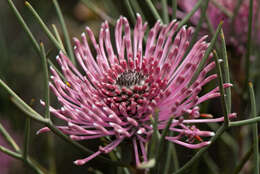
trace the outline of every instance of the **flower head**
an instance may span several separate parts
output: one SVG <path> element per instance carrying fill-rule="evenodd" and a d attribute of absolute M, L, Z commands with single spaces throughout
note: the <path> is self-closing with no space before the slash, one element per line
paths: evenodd
<path fill-rule="evenodd" d="M 144 47 L 144 38 L 147 28 L 147 23 L 143 23 L 141 17 L 137 13 L 137 21 L 132 32 L 128 20 L 124 17 L 120 17 L 117 21 L 115 28 L 114 38 L 111 37 L 108 23 L 104 22 L 101 27 L 98 41 L 94 38 L 94 34 L 87 26 L 86 33 L 81 34 L 81 41 L 74 37 L 75 53 L 78 63 L 84 72 L 83 74 L 76 68 L 65 54 L 60 52 L 57 59 L 67 82 L 63 81 L 54 68 L 50 68 L 52 73 L 50 87 L 62 105 L 61 109 L 49 108 L 52 114 L 68 123 L 66 126 L 59 126 L 60 130 L 69 135 L 72 140 L 87 140 L 102 137 L 112 137 L 110 143 L 104 147 L 100 146 L 98 151 L 85 159 L 76 160 L 74 164 L 81 165 L 102 153 L 108 153 L 114 149 L 127 138 L 132 142 L 137 165 L 140 163 L 139 151 L 146 162 L 147 158 L 145 147 L 149 141 L 153 130 L 150 117 L 154 114 L 155 109 L 159 109 L 158 124 L 158 130 L 164 129 L 170 117 L 174 117 L 169 130 L 176 132 L 176 137 L 165 137 L 170 141 L 189 148 L 199 148 L 209 144 L 209 141 L 203 141 L 202 137 L 209 137 L 215 134 L 210 131 L 201 131 L 193 124 L 198 123 L 223 121 L 223 118 L 212 119 L 198 118 L 211 116 L 200 114 L 198 105 L 206 100 L 220 96 L 218 87 L 202 96 L 197 96 L 204 85 L 217 78 L 217 74 L 207 75 L 215 66 L 214 61 L 209 57 L 205 66 L 193 83 L 189 84 L 202 59 L 209 44 L 205 41 L 206 36 L 197 41 L 184 60 L 183 56 L 188 48 L 193 29 L 184 26 L 177 32 L 179 22 L 175 20 L 168 25 L 163 25 L 158 21 L 148 32 L 146 43 Z M 46 132 L 48 128 L 43 128 L 38 132 Z M 225 89 L 232 84 L 224 84 Z M 90 40 L 90 45 L 87 40 L 87 35 Z M 113 41 L 115 45 L 115 50 L 112 45 Z M 90 51 L 92 46 L 95 51 Z"/>
<path fill-rule="evenodd" d="M 247 41 L 248 24 L 249 6 L 249 0 L 243 0 L 233 21 L 232 16 L 235 15 L 235 11 L 238 5 L 239 1 L 237 0 L 216 0 L 217 5 L 212 2 L 210 2 L 207 10 L 207 14 L 214 28 L 216 29 L 220 22 L 220 21 L 224 21 L 223 28 L 225 35 L 227 39 L 227 43 L 235 47 L 241 53 L 245 53 L 245 45 Z M 192 9 L 198 0 L 183 0 L 178 2 L 180 8 L 186 13 L 192 10 Z M 256 21 L 257 17 L 258 1 L 254 0 L 253 3 L 253 20 L 254 25 L 258 25 Z M 200 11 L 197 11 L 191 20 L 195 25 L 198 23 L 200 16 Z M 222 11 L 218 6 L 218 5 L 222 6 Z M 260 38 L 258 35 L 258 41 Z M 258 34 L 257 32 L 253 34 Z M 225 12 L 223 10 L 224 8 Z"/>

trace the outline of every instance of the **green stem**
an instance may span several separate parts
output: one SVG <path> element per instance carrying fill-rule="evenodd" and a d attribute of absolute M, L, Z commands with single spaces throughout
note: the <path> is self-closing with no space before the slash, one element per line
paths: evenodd
<path fill-rule="evenodd" d="M 135 14 L 132 7 L 131 8 L 130 0 L 124 0 L 126 7 L 130 16 L 130 18 L 133 24 L 137 23 L 136 22 L 136 19 Z"/>
<path fill-rule="evenodd" d="M 157 173 L 159 173 L 160 168 L 161 164 L 159 161 L 161 161 L 163 150 L 165 147 L 165 142 L 166 142 L 165 138 L 169 131 L 170 131 L 170 127 L 172 123 L 173 117 L 171 117 L 168 121 L 165 128 L 163 130 L 158 144 L 158 148 L 155 150 L 155 154 L 156 164 Z"/>
<path fill-rule="evenodd" d="M 162 20 L 157 10 L 153 4 L 151 0 L 145 0 L 146 3 L 150 10 L 151 10 L 152 14 L 156 20 L 158 20 L 162 22 Z"/>
<path fill-rule="evenodd" d="M 44 75 L 44 91 L 45 109 L 45 117 L 46 119 L 50 119 L 50 113 L 49 109 L 50 101 L 49 83 L 48 76 L 49 78 L 48 72 L 48 68 L 46 55 L 45 50 L 43 43 L 40 43 L 41 49 L 41 56 L 43 69 Z M 47 146 L 48 144 L 48 150 L 49 154 L 48 156 L 49 160 L 49 164 L 50 172 L 53 174 L 57 173 L 56 172 L 55 154 L 54 149 L 54 139 L 52 134 L 48 134 L 47 137 L 48 141 Z M 55 25 L 54 28 L 55 29 L 56 29 Z"/>
<path fill-rule="evenodd" d="M 176 151 L 175 144 L 171 142 L 168 142 L 168 145 L 166 155 L 166 160 L 164 168 L 163 174 L 168 174 L 169 172 L 170 167 L 172 160 L 173 162 L 173 171 L 177 171 L 179 168 L 179 163 L 178 156 Z M 174 136 L 174 133 L 172 132 L 170 132 L 169 136 Z"/>
<path fill-rule="evenodd" d="M 177 3 L 177 0 L 172 0 L 172 19 L 176 19 Z"/>
<path fill-rule="evenodd" d="M 221 11 L 230 18 L 234 17 L 233 16 L 233 15 L 227 8 L 222 5 L 216 0 L 211 0 L 212 3 Z"/>
<path fill-rule="evenodd" d="M 245 92 L 248 86 L 247 86 L 251 78 L 250 69 L 251 65 L 250 67 L 250 59 L 252 44 L 252 26 L 253 10 L 253 0 L 250 0 L 249 12 L 248 21 L 248 31 L 247 35 L 248 39 L 247 42 L 246 46 L 247 44 L 246 57 L 246 65 L 245 69 L 246 73 L 245 71 L 246 74 L 244 86 L 245 86 L 244 88 L 244 92 Z"/>
<path fill-rule="evenodd" d="M 237 154 L 239 150 L 239 146 L 236 140 L 235 141 L 235 137 L 231 135 L 227 132 L 224 132 L 220 138 L 233 152 L 235 154 Z M 208 123 L 207 126 L 209 126 L 210 129 L 214 131 L 217 131 L 218 127 L 219 129 L 219 124 L 217 123 Z"/>
<path fill-rule="evenodd" d="M 22 155 L 19 153 L 14 152 L 2 146 L 0 146 L 0 151 L 14 158 L 22 161 L 35 171 L 38 174 L 43 174 L 45 173 L 41 171 L 41 169 L 36 166 L 36 165 L 32 163 L 30 159 L 24 159 Z"/>
<path fill-rule="evenodd" d="M 49 65 L 53 67 L 54 69 L 62 79 L 64 82 L 67 82 L 66 78 L 64 76 L 59 70 L 52 62 L 49 58 L 48 60 L 47 60 Z"/>
<path fill-rule="evenodd" d="M 193 45 L 196 41 L 201 28 L 203 23 L 204 23 L 205 19 L 207 13 L 206 13 L 208 6 L 209 0 L 205 0 L 205 1 L 201 6 L 201 14 L 202 14 L 197 25 L 190 44 L 192 47 Z"/>
<path fill-rule="evenodd" d="M 203 1 L 204 0 L 199 0 L 194 7 L 182 20 L 178 26 L 177 31 L 180 29 L 181 29 L 181 27 L 189 21 L 189 20 L 201 6 L 201 5 Z"/>
<path fill-rule="evenodd" d="M 86 6 L 92 10 L 99 16 L 103 19 L 108 21 L 108 22 L 114 26 L 116 23 L 116 21 L 105 13 L 104 10 L 103 10 L 99 8 L 92 2 L 90 1 L 92 0 L 81 0 Z"/>
<path fill-rule="evenodd" d="M 50 118 L 49 106 L 50 104 L 49 95 L 50 97 L 49 87 L 49 83 L 48 76 L 49 78 L 48 71 L 47 60 L 45 50 L 43 43 L 40 43 L 41 51 L 42 55 L 41 53 L 42 64 L 44 75 L 44 92 L 45 108 L 45 118 L 48 119 Z"/>
<path fill-rule="evenodd" d="M 17 18 L 19 23 L 21 24 L 25 31 L 28 35 L 33 44 L 34 48 L 36 49 L 39 54 L 40 50 L 40 47 L 37 41 L 30 30 L 28 26 L 23 19 L 21 15 L 17 9 L 12 1 L 13 0 L 7 0 L 7 1 L 9 5 L 13 11 Z"/>
<path fill-rule="evenodd" d="M 139 13 L 141 16 L 144 22 L 145 20 L 146 22 L 146 19 L 140 6 L 138 2 L 138 0 L 132 0 L 130 1 L 129 1 L 133 9 L 134 11 L 135 9 L 135 12 Z"/>
<path fill-rule="evenodd" d="M 39 168 L 29 159 L 23 161 L 30 167 L 38 174 L 44 174 L 44 172 Z"/>
<path fill-rule="evenodd" d="M 151 140 L 151 141 L 150 145 L 151 144 L 148 154 L 148 158 L 150 159 L 155 157 L 156 146 L 157 147 L 158 147 L 158 143 L 159 139 L 158 134 L 159 136 L 158 131 L 158 121 L 159 111 L 160 110 L 156 109 L 154 115 L 150 118 L 152 122 L 153 128 L 153 132 Z"/>
<path fill-rule="evenodd" d="M 242 126 L 246 125 L 253 124 L 260 121 L 260 116 L 256 116 L 258 117 L 253 118 L 240 121 L 236 121 L 230 122 L 229 126 L 231 127 L 238 126 Z"/>
<path fill-rule="evenodd" d="M 9 144 L 13 147 L 16 152 L 20 152 L 20 148 L 19 147 L 10 135 L 6 130 L 0 122 L 0 131 Z"/>
<path fill-rule="evenodd" d="M 58 15 L 58 16 L 61 26 L 64 36 L 66 45 L 68 52 L 68 54 L 73 64 L 75 65 L 76 61 L 75 63 L 75 57 L 73 51 L 73 50 L 70 39 L 67 28 L 65 22 L 64 18 L 61 11 L 60 7 L 57 1 L 58 0 L 53 0 L 54 5 L 57 13 Z"/>
<path fill-rule="evenodd" d="M 39 55 L 41 55 L 41 51 L 40 46 L 30 30 L 28 26 L 25 22 L 21 15 L 13 3 L 12 0 L 7 0 L 8 3 L 10 7 L 13 11 L 17 18 L 19 23 L 23 26 L 22 27 L 26 33 L 27 34 L 28 34 L 30 41 L 31 41 L 34 48 L 38 54 Z M 57 69 L 54 65 L 52 66 L 55 67 Z"/>
<path fill-rule="evenodd" d="M 31 12 L 36 19 L 36 20 L 41 26 L 47 35 L 48 37 L 58 49 L 63 51 L 66 55 L 67 54 L 65 49 L 63 49 L 63 48 L 53 35 L 46 25 L 42 20 L 38 13 L 35 10 L 28 1 L 25 1 L 25 4 Z"/>
<path fill-rule="evenodd" d="M 169 19 L 168 10 L 167 0 L 161 0 L 162 10 L 162 14 L 164 23 L 167 24 L 169 23 Z"/>
<path fill-rule="evenodd" d="M 12 96 L 11 100 L 23 111 L 29 115 L 27 116 L 29 116 L 33 119 L 40 122 L 45 123 L 46 123 L 47 120 L 45 119 L 39 114 L 35 111 L 28 105 L 11 89 L 0 79 L 0 86 L 1 86 Z"/>
<path fill-rule="evenodd" d="M 56 38 L 59 43 L 62 47 L 64 49 L 65 49 L 61 38 L 57 28 L 55 24 L 52 24 L 53 31 Z"/>
<path fill-rule="evenodd" d="M 172 145 L 174 144 L 170 142 L 168 142 L 168 145 L 166 155 L 166 160 L 165 165 L 163 169 L 163 174 L 168 174 L 169 172 L 171 160 L 172 155 L 171 157 Z M 174 158 L 173 160 L 175 160 Z"/>
<path fill-rule="evenodd" d="M 254 174 L 259 174 L 259 164 L 260 166 L 259 159 L 259 148 L 258 127 L 256 122 L 253 126 L 252 124 L 253 138 L 253 145 L 254 151 L 253 149 L 254 165 Z M 253 84 L 251 83 L 249 83 L 249 90 L 251 106 L 251 112 L 252 118 L 256 118 L 256 107 L 255 96 L 253 88 Z"/>
<path fill-rule="evenodd" d="M 227 127 L 229 126 L 229 122 L 228 113 L 227 106 L 225 98 L 225 93 L 223 85 L 223 80 L 221 68 L 219 61 L 218 55 L 217 55 L 216 51 L 212 52 L 214 53 L 215 62 L 217 69 L 216 67 L 217 71 L 218 79 L 219 89 L 221 96 L 221 103 L 224 114 L 224 126 Z"/>
<path fill-rule="evenodd" d="M 22 155 L 16 152 L 14 152 L 0 145 L 0 151 L 14 158 L 18 159 L 22 159 Z"/>
<path fill-rule="evenodd" d="M 173 117 L 171 117 L 168 121 L 165 128 L 163 129 L 160 139 L 158 147 L 155 152 L 156 152 L 156 159 L 158 159 L 160 154 L 161 154 L 164 146 L 165 140 L 166 135 L 167 135 L 170 130 L 170 127 L 172 123 Z"/>
<path fill-rule="evenodd" d="M 230 80 L 229 67 L 227 54 L 226 45 L 223 29 L 222 29 L 220 33 L 221 39 L 221 47 L 223 59 L 223 70 L 225 78 L 225 82 L 228 83 L 230 83 Z M 231 111 L 231 90 L 232 89 L 228 88 L 224 91 L 226 91 L 226 99 L 227 97 L 226 101 L 227 113 L 228 115 Z"/>
<path fill-rule="evenodd" d="M 175 144 L 170 142 L 168 142 L 172 144 L 170 144 L 172 151 L 172 155 L 174 170 L 177 171 L 178 170 L 180 166 L 179 161 L 178 155 L 176 149 Z"/>
<path fill-rule="evenodd" d="M 212 36 L 214 36 L 215 31 L 213 25 L 210 20 L 208 16 L 206 14 L 206 21 L 209 31 Z"/>

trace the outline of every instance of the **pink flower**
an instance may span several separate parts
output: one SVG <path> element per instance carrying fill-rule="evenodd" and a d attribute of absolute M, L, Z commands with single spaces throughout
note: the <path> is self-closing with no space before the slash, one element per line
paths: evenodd
<path fill-rule="evenodd" d="M 146 44 L 144 45 L 144 35 L 147 29 L 147 23 L 143 23 L 139 14 L 133 31 L 131 31 L 128 20 L 124 17 L 120 17 L 117 21 L 115 28 L 114 38 L 111 39 L 109 26 L 107 22 L 102 23 L 97 42 L 93 33 L 87 26 L 86 31 L 91 43 L 87 43 L 87 37 L 84 32 L 81 36 L 81 41 L 74 37 L 75 53 L 78 63 L 83 71 L 83 74 L 75 67 L 64 53 L 60 52 L 57 58 L 67 82 L 63 81 L 54 68 L 50 67 L 52 73 L 50 87 L 62 105 L 61 109 L 50 108 L 50 112 L 55 116 L 67 122 L 66 126 L 57 127 L 74 140 L 87 140 L 111 136 L 111 142 L 104 147 L 100 146 L 97 152 L 84 159 L 75 160 L 75 164 L 82 165 L 102 153 L 108 153 L 114 149 L 123 141 L 127 139 L 132 142 L 137 166 L 140 162 L 140 156 L 147 162 L 147 157 L 145 148 L 151 137 L 153 130 L 150 118 L 156 108 L 159 109 L 158 129 L 164 129 L 170 117 L 174 117 L 169 130 L 176 132 L 176 137 L 165 137 L 170 141 L 192 149 L 200 148 L 209 144 L 209 141 L 203 141 L 201 137 L 212 137 L 215 132 L 199 130 L 194 124 L 209 122 L 222 122 L 224 118 L 208 119 L 208 115 L 200 114 L 198 105 L 207 100 L 221 96 L 218 87 L 201 96 L 197 96 L 205 84 L 217 78 L 217 74 L 207 75 L 215 66 L 212 56 L 209 57 L 205 66 L 193 84 L 188 85 L 199 65 L 209 44 L 205 40 L 207 36 L 198 40 L 184 60 L 183 56 L 188 47 L 192 32 L 192 28 L 182 27 L 173 41 L 174 35 L 179 24 L 175 19 L 168 25 L 163 25 L 158 21 L 148 33 Z M 38 133 L 48 131 L 48 128 L 43 128 Z M 232 86 L 231 84 L 224 84 L 225 88 Z M 116 44 L 114 49 L 111 42 Z M 95 51 L 90 50 L 92 46 Z M 231 114 L 232 118 L 236 114 Z"/>
<path fill-rule="evenodd" d="M 222 19 L 224 21 L 223 28 L 225 35 L 227 39 L 227 44 L 233 45 L 240 53 L 244 53 L 245 51 L 245 47 L 247 40 L 248 25 L 249 5 L 249 0 L 243 0 L 236 17 L 235 16 L 234 22 L 232 22 L 232 18 L 228 16 L 211 2 L 209 4 L 207 11 L 207 15 L 209 18 L 215 30 Z M 231 15 L 234 14 L 235 9 L 238 3 L 238 0 L 216 0 L 217 3 L 225 8 Z M 180 0 L 182 1 L 178 1 L 178 3 L 180 7 L 185 13 L 190 12 L 198 0 Z M 254 25 L 257 25 L 256 19 L 257 17 L 258 1 L 254 0 L 253 5 L 253 20 Z M 193 17 L 191 19 L 192 23 L 196 25 L 198 23 L 200 16 L 200 11 L 197 11 Z M 256 37 L 260 40 L 259 34 L 255 33 Z"/>

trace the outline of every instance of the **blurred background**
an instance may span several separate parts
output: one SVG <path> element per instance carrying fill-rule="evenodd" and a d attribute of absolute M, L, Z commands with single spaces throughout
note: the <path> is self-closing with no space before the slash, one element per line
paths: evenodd
<path fill-rule="evenodd" d="M 43 97 L 43 72 L 40 58 L 35 51 L 27 35 L 22 28 L 6 0 L 1 0 L 0 6 L 0 78 L 4 80 L 25 102 L 30 104 L 34 109 L 40 113 L 44 113 L 44 109 L 39 102 Z M 105 173 L 116 173 L 116 169 L 103 163 L 102 161 L 94 160 L 82 166 L 76 166 L 72 162 L 80 157 L 85 157 L 80 152 L 56 136 L 47 136 L 47 134 L 52 135 L 51 133 L 36 135 L 36 131 L 44 126 L 32 120 L 31 130 L 30 151 L 30 155 L 45 168 L 49 169 L 54 173 L 87 173 L 91 174 L 100 172 Z M 130 18 L 124 0 L 60 0 L 59 3 L 65 18 L 70 37 L 79 37 L 88 25 L 97 36 L 101 24 L 105 19 L 109 20 L 112 26 L 120 15 Z M 224 134 L 196 164 L 192 170 L 192 174 L 201 172 L 208 173 L 213 173 L 212 168 L 219 174 L 230 173 L 245 154 L 251 146 L 251 136 L 248 125 L 243 127 L 234 127 Z M 234 89 L 233 87 L 232 112 L 237 112 L 240 119 L 248 118 L 250 104 L 246 98 L 241 92 L 243 85 L 244 75 L 244 56 L 237 53 L 232 46 L 228 46 L 228 52 Z M 25 115 L 10 101 L 9 95 L 0 87 L 0 121 L 22 148 L 25 124 Z M 50 42 L 45 34 L 28 9 L 24 4 L 24 0 L 16 0 L 14 3 L 20 12 L 38 41 L 44 42 L 48 56 L 56 65 L 55 58 L 59 50 Z M 56 25 L 59 31 L 62 31 L 52 1 L 48 0 L 29 0 L 30 4 L 34 7 L 47 25 L 52 29 L 52 24 Z M 9 158 L 0 152 L 0 174 L 33 173 L 31 169 L 27 168 L 23 163 L 15 159 Z M 258 103 L 260 102 L 259 57 L 259 50 L 257 45 L 254 44 L 252 60 L 254 60 L 254 64 L 252 68 L 253 79 L 255 83 Z M 210 113 L 217 117 L 222 115 L 219 98 L 206 103 L 201 106 L 201 113 Z M 180 165 L 182 165 L 194 155 L 196 151 L 177 146 L 176 147 L 180 160 Z M 140 9 L 143 13 L 150 26 L 156 21 L 151 15 L 144 2 L 139 0 Z M 95 151 L 97 140 L 93 140 L 86 142 L 80 142 Z M 247 174 L 251 171 L 250 161 L 244 167 L 243 172 Z M 217 124 L 205 125 L 205 129 L 211 128 L 215 130 L 220 126 Z M 58 106 L 57 101 L 51 93 L 51 106 Z M 0 135 L 0 145 L 9 146 L 2 140 Z M 56 124 L 64 124 L 58 120 L 53 119 Z M 1 164 L 1 159 L 7 159 L 5 163 Z M 189 21 L 188 25 L 195 25 Z M 210 84 L 214 86 L 217 84 Z"/>

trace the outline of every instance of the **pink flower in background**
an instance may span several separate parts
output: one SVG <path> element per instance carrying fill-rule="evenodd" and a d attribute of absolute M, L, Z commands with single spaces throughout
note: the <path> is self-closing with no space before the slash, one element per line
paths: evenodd
<path fill-rule="evenodd" d="M 209 5 L 207 11 L 207 15 L 209 18 L 215 30 L 222 19 L 224 21 L 223 28 L 227 42 L 227 44 L 233 45 L 240 53 L 244 53 L 245 51 L 245 45 L 247 41 L 248 24 L 249 6 L 249 0 L 243 0 L 238 11 L 237 15 L 232 23 L 232 17 L 226 15 L 226 14 L 215 5 L 214 6 L 213 2 L 209 2 Z M 217 3 L 222 6 L 232 15 L 234 15 L 234 12 L 239 1 L 237 0 L 216 0 Z M 190 12 L 198 0 L 179 0 L 178 3 L 180 7 L 185 13 Z M 256 22 L 257 17 L 258 1 L 254 0 L 253 3 L 254 4 L 253 9 L 253 26 L 258 25 L 258 22 Z M 197 11 L 193 17 L 191 19 L 192 23 L 196 25 L 197 24 L 200 17 L 200 11 Z M 258 33 L 254 33 L 258 40 L 260 40 L 259 34 Z"/>
<path fill-rule="evenodd" d="M 144 36 L 147 29 L 147 23 L 143 23 L 141 17 L 137 14 L 137 21 L 132 32 L 128 21 L 125 17 L 120 17 L 117 21 L 115 28 L 114 39 L 111 35 L 108 23 L 104 22 L 101 27 L 98 40 L 96 40 L 93 32 L 87 27 L 86 32 L 81 35 L 81 42 L 75 37 L 75 53 L 80 69 L 76 68 L 65 54 L 61 52 L 56 58 L 59 63 L 66 82 L 57 74 L 54 68 L 50 67 L 52 73 L 50 87 L 63 107 L 58 110 L 50 106 L 50 112 L 55 116 L 67 122 L 67 125 L 57 127 L 75 141 L 94 139 L 102 137 L 110 137 L 110 144 L 99 148 L 95 153 L 84 159 L 75 160 L 75 164 L 82 165 L 102 153 L 108 153 L 114 149 L 123 141 L 127 139 L 131 141 L 137 165 L 141 164 L 140 157 L 147 162 L 146 146 L 151 137 L 153 130 L 150 118 L 157 108 L 159 110 L 158 125 L 159 130 L 164 129 L 170 117 L 174 118 L 169 129 L 177 134 L 173 137 L 166 137 L 166 139 L 180 145 L 193 149 L 200 148 L 210 144 L 207 137 L 213 136 L 215 132 L 199 130 L 194 124 L 209 122 L 222 122 L 224 117 L 213 119 L 207 114 L 200 114 L 198 105 L 207 100 L 221 96 L 218 87 L 200 97 L 199 94 L 203 87 L 211 81 L 217 78 L 216 74 L 206 75 L 216 66 L 211 55 L 207 60 L 206 64 L 195 81 L 190 85 L 191 80 L 209 45 L 205 40 L 206 36 L 197 41 L 185 59 L 183 57 L 188 47 L 193 28 L 182 27 L 173 40 L 173 37 L 179 24 L 175 19 L 168 26 L 157 22 L 148 32 L 147 40 L 144 46 Z M 38 133 L 49 131 L 49 128 L 42 128 Z M 224 84 L 225 88 L 232 86 L 231 84 Z M 87 35 L 91 43 L 89 46 Z M 111 44 L 115 42 L 115 49 Z M 95 51 L 90 50 L 92 46 Z M 42 105 L 46 104 L 41 100 Z M 234 117 L 235 113 L 229 116 Z M 205 137 L 206 141 L 200 137 Z M 83 75 L 80 70 L 84 71 Z"/>

